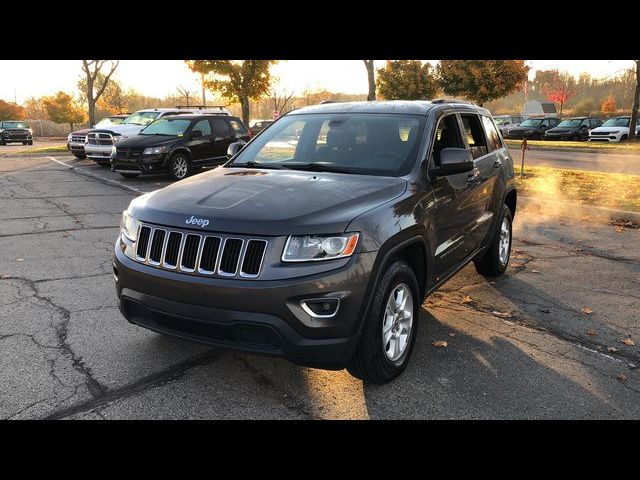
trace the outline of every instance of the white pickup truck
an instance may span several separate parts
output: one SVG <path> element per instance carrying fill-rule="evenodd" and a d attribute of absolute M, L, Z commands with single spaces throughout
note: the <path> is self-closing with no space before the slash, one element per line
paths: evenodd
<path fill-rule="evenodd" d="M 128 117 L 120 124 L 101 129 L 95 129 L 91 130 L 87 133 L 86 142 L 84 146 L 86 157 L 102 165 L 107 166 L 109 165 L 112 152 L 112 148 L 115 143 L 121 140 L 137 134 L 148 125 L 157 119 L 169 115 L 192 114 L 211 114 L 230 115 L 229 111 L 221 106 L 213 107 L 189 107 L 163 108 L 139 110 Z"/>

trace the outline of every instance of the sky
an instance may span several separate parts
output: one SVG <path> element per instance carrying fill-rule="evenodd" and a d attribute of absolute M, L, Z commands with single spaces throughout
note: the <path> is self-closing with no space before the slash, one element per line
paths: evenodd
<path fill-rule="evenodd" d="M 76 92 L 76 86 L 81 74 L 81 60 L 0 60 L 0 99 L 21 103 L 31 96 L 51 95 L 58 91 Z M 280 62 L 272 67 L 272 73 L 280 79 L 280 85 L 288 91 L 294 91 L 297 95 L 308 88 L 312 90 L 323 88 L 333 92 L 350 93 L 367 93 L 367 79 L 364 64 L 359 60 L 290 60 Z M 122 60 L 114 76 L 126 89 L 131 88 L 147 96 L 163 98 L 168 95 L 175 94 L 178 86 L 199 92 L 198 77 L 190 71 L 182 60 Z M 526 63 L 531 67 L 530 79 L 536 70 L 557 68 L 575 75 L 585 72 L 599 78 L 612 76 L 631 66 L 631 61 L 613 60 L 533 60 Z M 384 66 L 384 60 L 376 60 L 376 67 Z"/>

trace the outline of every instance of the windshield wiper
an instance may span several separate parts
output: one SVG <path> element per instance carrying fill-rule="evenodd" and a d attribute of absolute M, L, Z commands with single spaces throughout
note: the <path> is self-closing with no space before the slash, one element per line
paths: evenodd
<path fill-rule="evenodd" d="M 264 163 L 252 161 L 241 163 L 233 163 L 229 165 L 229 167 L 252 168 L 275 169 L 282 169 L 282 167 L 277 165 L 264 164 Z"/>
<path fill-rule="evenodd" d="M 319 163 L 299 163 L 283 164 L 282 167 L 289 169 L 295 170 L 310 171 L 325 172 L 340 173 L 354 173 L 352 169 L 344 168 L 336 166 L 323 164 Z"/>

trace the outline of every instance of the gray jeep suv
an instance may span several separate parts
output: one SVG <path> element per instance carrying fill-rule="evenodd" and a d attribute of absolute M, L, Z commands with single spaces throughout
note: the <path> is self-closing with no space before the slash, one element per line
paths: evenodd
<path fill-rule="evenodd" d="M 469 104 L 440 101 L 334 103 L 303 108 L 287 114 L 247 144 L 239 142 L 228 147 L 232 158 L 225 165 L 134 199 L 123 215 L 113 266 L 119 309 L 130 322 L 158 332 L 251 353 L 283 357 L 302 365 L 332 369 L 346 368 L 355 376 L 372 383 L 386 383 L 401 373 L 409 362 L 415 342 L 423 299 L 472 260 L 480 274 L 498 276 L 508 267 L 511 243 L 511 223 L 517 207 L 512 159 L 488 111 Z"/>

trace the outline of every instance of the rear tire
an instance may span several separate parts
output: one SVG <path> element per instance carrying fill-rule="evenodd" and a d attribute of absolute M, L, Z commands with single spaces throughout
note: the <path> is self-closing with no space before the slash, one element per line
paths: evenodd
<path fill-rule="evenodd" d="M 169 175 L 172 180 L 181 180 L 185 178 L 190 174 L 192 169 L 191 162 L 187 155 L 181 152 L 179 152 L 174 154 L 171 158 L 169 162 Z"/>
<path fill-rule="evenodd" d="M 364 319 L 362 335 L 355 352 L 347 367 L 350 374 L 366 383 L 383 384 L 392 380 L 403 372 L 410 360 L 417 334 L 420 306 L 422 302 L 419 296 L 419 285 L 413 270 L 404 260 L 396 260 L 387 268 L 385 273 L 377 282 L 369 308 Z"/>
<path fill-rule="evenodd" d="M 121 176 L 125 178 L 130 179 L 138 177 L 141 174 L 137 173 L 120 173 Z"/>
<path fill-rule="evenodd" d="M 628 140 L 628 135 L 624 134 L 626 135 L 622 135 L 620 140 L 621 142 L 624 141 Z"/>
<path fill-rule="evenodd" d="M 494 277 L 502 275 L 506 270 L 509 262 L 512 240 L 512 216 L 509 207 L 505 204 L 502 209 L 501 218 L 493 238 L 488 249 L 480 259 L 474 259 L 474 264 L 477 272 L 482 275 L 489 277 Z"/>

